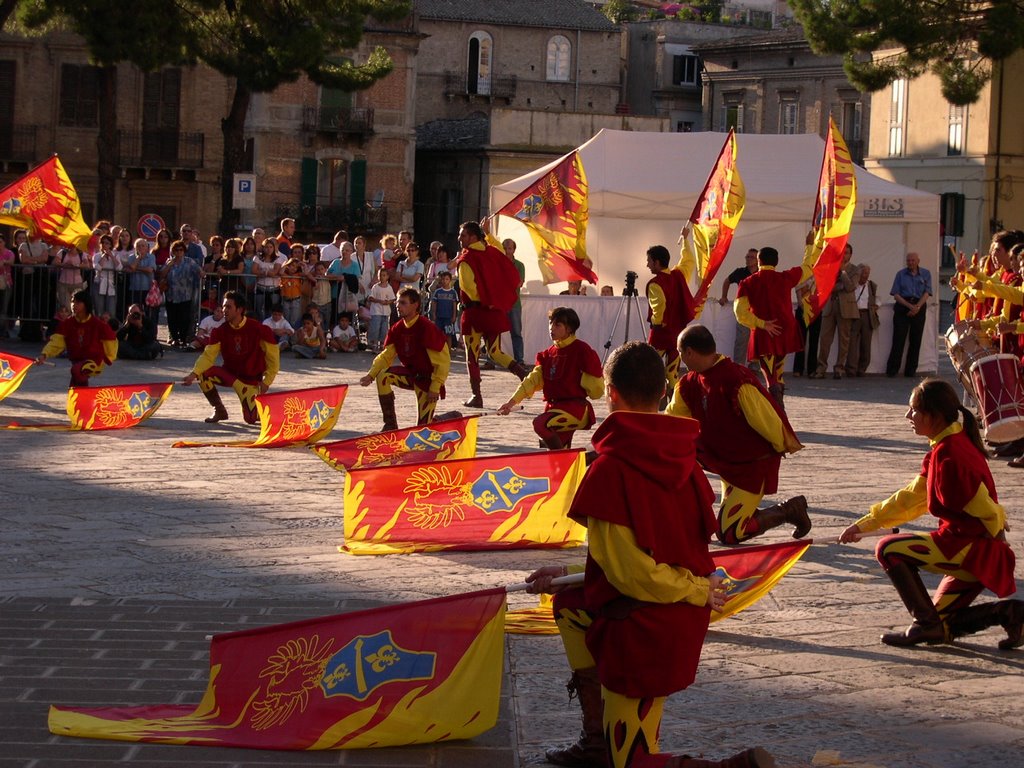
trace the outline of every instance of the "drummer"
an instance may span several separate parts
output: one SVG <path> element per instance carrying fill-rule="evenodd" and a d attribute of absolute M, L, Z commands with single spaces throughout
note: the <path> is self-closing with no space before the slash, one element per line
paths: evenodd
<path fill-rule="evenodd" d="M 1017 230 L 1008 231 L 1004 230 L 994 234 L 990 247 L 989 264 L 995 267 L 992 271 L 973 265 L 969 267 L 963 257 L 958 265 L 958 283 L 967 289 L 973 296 L 984 298 L 984 302 L 975 303 L 975 307 L 984 312 L 971 319 L 971 327 L 985 332 L 991 337 L 997 337 L 1000 353 L 1020 355 L 1021 350 L 1016 333 L 1003 333 L 999 331 L 999 323 L 1014 323 L 1021 318 L 1021 311 L 1024 304 L 1024 295 L 1021 291 L 1022 278 L 1011 262 L 1011 250 L 1024 243 L 1024 232 Z"/>

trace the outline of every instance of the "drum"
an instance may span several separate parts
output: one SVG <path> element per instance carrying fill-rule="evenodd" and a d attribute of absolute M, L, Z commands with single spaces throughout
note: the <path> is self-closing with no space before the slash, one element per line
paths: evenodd
<path fill-rule="evenodd" d="M 995 353 L 989 338 L 971 329 L 967 322 L 955 322 L 947 331 L 945 337 L 947 351 L 959 379 L 966 391 L 976 396 L 978 394 L 974 389 L 970 371 L 974 363 Z"/>
<path fill-rule="evenodd" d="M 990 443 L 1008 443 L 1024 437 L 1024 382 L 1021 377 L 1021 365 L 1016 355 L 996 354 L 973 363 L 969 370 L 985 431 L 985 439 Z"/>

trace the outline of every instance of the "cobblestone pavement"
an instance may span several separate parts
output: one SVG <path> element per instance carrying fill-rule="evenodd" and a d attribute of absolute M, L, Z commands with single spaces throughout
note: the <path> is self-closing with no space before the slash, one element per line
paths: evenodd
<path fill-rule="evenodd" d="M 46 731 L 46 706 L 198 702 L 206 683 L 209 633 L 514 583 L 538 565 L 582 559 L 580 552 L 455 552 L 382 557 L 340 555 L 343 476 L 307 450 L 171 449 L 179 438 L 237 439 L 254 431 L 240 422 L 237 401 L 225 397 L 232 420 L 212 427 L 201 422 L 209 408 L 197 389 L 177 386 L 160 411 L 143 426 L 122 432 L 88 433 L 7 430 L 0 437 L 0 768 L 129 764 L 172 766 L 517 766 L 541 761 L 544 746 L 576 735 L 578 711 L 565 697 L 566 666 L 557 637 L 509 636 L 501 719 L 497 728 L 472 741 L 420 748 L 304 753 L 142 745 L 54 737 Z M 908 623 L 906 613 L 866 544 L 815 546 L 761 603 L 711 628 L 696 684 L 667 702 L 662 748 L 717 758 L 758 743 L 773 751 L 781 766 L 845 766 L 891 768 L 983 768 L 1018 765 L 1023 744 L 1024 653 L 997 651 L 998 629 L 941 647 L 898 650 L 878 644 L 878 633 Z M 869 506 L 905 484 L 918 469 L 926 447 L 902 418 L 913 379 L 867 378 L 841 381 L 789 379 L 786 406 L 806 449 L 784 462 L 778 497 L 806 493 L 817 537 L 835 536 Z M 356 385 L 371 356 L 358 354 L 314 362 L 285 358 L 275 390 L 342 382 L 352 383 L 333 440 L 380 429 L 380 415 L 374 390 Z M 65 421 L 67 362 L 32 370 L 18 391 L 0 403 L 0 421 Z M 538 400 L 518 414 L 481 420 L 479 454 L 536 450 L 530 420 L 541 408 Z M 118 362 L 97 383 L 181 380 L 194 356 L 170 351 L 154 363 Z M 1011 521 L 1010 544 L 1024 552 L 1023 474 L 992 460 L 997 486 Z M 485 371 L 483 390 L 489 408 L 502 403 L 517 383 L 509 373 Z M 463 360 L 454 361 L 446 410 L 469 395 Z M 414 420 L 412 397 L 398 392 L 399 423 Z M 7 341 L 6 350 L 33 356 L 38 348 Z M 530 597 L 517 593 L 511 606 L 528 606 Z M 784 539 L 780 529 L 763 541 Z"/>

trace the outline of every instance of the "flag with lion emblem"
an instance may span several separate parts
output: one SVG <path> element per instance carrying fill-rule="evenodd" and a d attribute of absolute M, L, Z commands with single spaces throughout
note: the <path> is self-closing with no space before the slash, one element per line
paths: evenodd
<path fill-rule="evenodd" d="M 582 450 L 563 450 L 352 470 L 346 473 L 344 497 L 344 543 L 340 550 L 353 554 L 393 554 L 450 549 L 475 550 L 541 547 L 575 547 L 585 541 L 585 529 L 567 517 L 567 512 L 586 467 Z"/>
<path fill-rule="evenodd" d="M 69 177 L 58 158 L 56 154 L 0 191 L 0 223 L 18 228 L 23 228 L 51 242 L 77 246 L 80 250 L 87 251 L 92 232 L 82 216 L 80 199 Z"/>
<path fill-rule="evenodd" d="M 503 664 L 504 589 L 499 588 L 218 635 L 211 640 L 207 691 L 198 704 L 172 704 L 109 708 L 50 707 L 49 731 L 60 736 L 171 744 L 298 750 L 348 749 L 423 744 L 474 737 L 493 727 L 497 720 Z"/>
<path fill-rule="evenodd" d="M 273 448 L 312 444 L 327 436 L 335 427 L 349 385 L 328 386 L 268 393 L 257 396 L 255 400 L 261 427 L 259 436 L 253 441 L 202 442 L 182 441 L 175 442 L 173 447 L 218 447 Z"/>
<path fill-rule="evenodd" d="M 8 429 L 80 430 L 89 431 L 118 430 L 134 427 L 152 416 L 168 397 L 173 387 L 173 382 L 86 387 L 72 387 L 68 390 L 67 409 L 70 425 L 46 423 L 12 423 L 3 426 Z"/>
<path fill-rule="evenodd" d="M 475 457 L 479 415 L 432 422 L 428 424 L 360 436 L 356 438 L 313 445 L 309 447 L 328 464 L 339 471 L 363 467 L 393 465 Z"/>

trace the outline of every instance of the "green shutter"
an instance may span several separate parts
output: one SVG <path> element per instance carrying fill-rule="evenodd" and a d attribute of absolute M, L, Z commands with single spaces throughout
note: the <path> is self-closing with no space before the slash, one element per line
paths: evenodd
<path fill-rule="evenodd" d="M 367 165 L 365 159 L 358 159 L 352 161 L 350 165 L 350 184 L 349 197 L 350 203 L 353 209 L 362 209 L 366 202 L 366 177 Z"/>
<path fill-rule="evenodd" d="M 317 186 L 318 162 L 315 158 L 303 157 L 301 163 L 300 198 L 300 205 L 304 207 L 315 207 L 317 200 Z"/>

